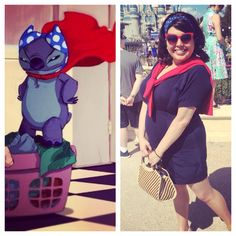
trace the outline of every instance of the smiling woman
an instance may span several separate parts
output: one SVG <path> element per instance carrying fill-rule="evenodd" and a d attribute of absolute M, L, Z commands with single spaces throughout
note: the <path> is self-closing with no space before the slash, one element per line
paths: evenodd
<path fill-rule="evenodd" d="M 207 62 L 209 58 L 207 54 L 203 50 L 205 43 L 205 39 L 203 34 L 195 18 L 187 13 L 181 12 L 183 13 L 176 13 L 176 15 L 172 15 L 168 17 L 163 25 L 165 26 L 161 28 L 159 40 L 158 56 L 161 60 L 169 65 L 172 64 L 172 57 L 167 49 L 172 49 L 172 51 L 175 46 L 175 49 L 183 49 L 181 50 L 193 49 L 192 53 L 190 52 L 192 57 L 197 56 L 201 58 L 205 62 Z M 173 38 L 171 42 L 169 37 L 170 35 L 177 34 L 177 37 L 175 37 L 176 42 L 174 45 Z M 180 37 L 180 40 L 176 40 L 176 38 L 179 39 L 178 36 Z"/>
<path fill-rule="evenodd" d="M 143 102 L 139 120 L 139 137 L 140 147 L 143 156 L 148 156 L 149 162 L 152 166 L 161 164 L 169 173 L 177 189 L 177 195 L 174 201 L 175 210 L 180 231 L 189 231 L 188 218 L 188 213 L 189 197 L 187 188 L 187 184 L 198 198 L 207 204 L 226 224 L 229 230 L 231 226 L 231 218 L 223 196 L 209 184 L 207 169 L 206 134 L 204 126 L 199 114 L 203 114 L 212 115 L 212 82 L 210 70 L 204 63 L 208 60 L 208 56 L 203 50 L 205 43 L 204 35 L 195 19 L 192 15 L 182 12 L 176 12 L 168 16 L 161 27 L 159 41 L 158 56 L 159 60 L 152 70 L 149 76 L 145 79 L 141 85 L 141 93 L 143 96 Z"/>

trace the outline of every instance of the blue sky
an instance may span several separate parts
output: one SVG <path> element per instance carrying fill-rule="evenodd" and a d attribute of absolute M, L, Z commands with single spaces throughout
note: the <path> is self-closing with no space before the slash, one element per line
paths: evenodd
<path fill-rule="evenodd" d="M 198 17 L 201 17 L 206 11 L 209 5 L 179 5 L 181 6 L 181 10 L 182 10 L 186 11 Z"/>

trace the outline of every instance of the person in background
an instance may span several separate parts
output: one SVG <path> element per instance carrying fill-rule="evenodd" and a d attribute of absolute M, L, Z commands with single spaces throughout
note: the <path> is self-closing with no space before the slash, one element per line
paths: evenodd
<path fill-rule="evenodd" d="M 155 64 L 157 60 L 157 49 L 155 41 L 152 41 L 151 44 L 152 56 L 153 60 L 153 64 Z"/>
<path fill-rule="evenodd" d="M 231 63 L 231 41 L 228 35 L 227 37 L 226 35 L 225 40 L 225 44 L 226 58 L 226 64 L 229 66 Z"/>
<path fill-rule="evenodd" d="M 134 53 L 128 52 L 125 48 L 125 43 L 126 37 L 121 31 L 121 50 L 120 55 L 121 59 L 120 64 L 120 107 L 120 146 L 121 144 L 120 151 L 120 156 L 128 158 L 130 155 L 127 145 L 128 143 L 128 127 L 129 125 L 134 128 L 136 136 L 137 138 L 138 128 L 138 120 L 142 102 L 142 98 L 139 92 L 140 85 L 143 79 L 143 69 L 138 57 Z"/>
<path fill-rule="evenodd" d="M 206 13 L 204 14 L 202 24 L 203 33 L 204 33 L 206 41 L 205 48 L 206 46 L 206 51 L 209 57 L 209 61 L 207 64 L 209 67 L 212 73 L 213 85 L 213 98 L 215 98 L 215 94 L 216 82 L 218 80 L 227 79 L 228 75 L 226 67 L 225 57 L 224 53 L 225 41 L 222 35 L 221 30 L 221 19 L 219 13 L 224 7 L 224 5 L 210 5 Z M 214 108 L 219 108 L 219 106 L 216 99 L 214 99 L 213 104 Z"/>
<path fill-rule="evenodd" d="M 199 114 L 203 114 L 212 115 L 213 110 L 212 105 L 212 85 L 211 72 L 204 62 L 207 62 L 209 57 L 203 50 L 205 43 L 204 35 L 196 20 L 192 15 L 182 12 L 176 12 L 168 16 L 165 20 L 160 30 L 158 54 L 158 61 L 147 78 L 141 84 L 140 91 L 143 96 L 143 103 L 140 114 L 139 123 L 139 142 L 142 155 L 148 157 L 149 163 L 153 166 L 160 163 L 167 169 L 177 189 L 177 195 L 174 200 L 174 204 L 179 230 L 184 231 L 190 230 L 188 221 L 189 203 L 189 196 L 187 186 L 191 189 L 198 199 L 206 203 L 225 223 L 228 229 L 231 230 L 231 217 L 224 198 L 217 190 L 212 187 L 208 179 L 207 162 L 206 132 L 202 121 Z"/>
<path fill-rule="evenodd" d="M 150 42 L 148 42 L 147 45 L 148 49 L 147 60 L 147 64 L 148 66 L 152 66 L 153 65 L 152 54 L 152 48 Z"/>

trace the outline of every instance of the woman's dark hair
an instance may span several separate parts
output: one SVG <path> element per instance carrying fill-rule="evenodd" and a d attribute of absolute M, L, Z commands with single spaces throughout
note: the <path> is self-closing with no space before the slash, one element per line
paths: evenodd
<path fill-rule="evenodd" d="M 221 11 L 224 7 L 224 5 L 210 5 L 208 6 L 213 7 L 218 6 L 220 9 Z"/>
<path fill-rule="evenodd" d="M 170 27 L 174 27 L 178 30 L 185 32 L 192 32 L 194 36 L 193 35 L 194 43 L 194 48 L 193 55 L 199 57 L 205 62 L 206 62 L 210 59 L 206 53 L 203 49 L 205 45 L 205 38 L 203 33 L 198 23 L 194 17 L 190 14 L 183 12 L 176 12 L 171 14 L 165 19 L 165 20 L 160 30 L 159 41 L 158 52 L 158 56 L 159 62 L 162 62 L 169 65 L 172 64 L 172 58 L 169 54 L 167 50 L 167 46 L 165 38 L 165 35 Z"/>

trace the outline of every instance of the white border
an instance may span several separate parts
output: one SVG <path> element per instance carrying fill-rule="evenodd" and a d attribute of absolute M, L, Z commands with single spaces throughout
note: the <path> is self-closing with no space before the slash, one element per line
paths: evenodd
<path fill-rule="evenodd" d="M 4 195 L 5 189 L 4 191 L 5 176 L 4 169 L 5 163 L 4 159 L 5 159 L 3 154 L 4 152 L 4 146 L 5 120 L 5 82 L 4 84 L 5 78 L 5 68 L 4 64 L 5 54 L 4 48 L 5 48 L 4 44 L 5 40 L 4 41 L 5 32 L 4 34 L 5 26 L 4 21 L 5 17 L 5 13 L 4 8 L 1 4 L 0 13 L 0 25 L 4 26 L 0 28 L 0 67 L 1 75 L 0 77 L 3 79 L 0 79 L 0 93 L 2 98 L 0 101 L 0 130 L 0 153 L 2 153 L 2 156 L 0 164 L 0 179 L 3 181 L 0 181 L 0 202 L 3 202 L 0 205 L 0 218 L 2 219 L 0 222 L 0 230 L 4 229 L 5 219 L 5 213 L 4 205 L 6 204 L 2 204 L 6 201 L 4 199 Z"/>
<path fill-rule="evenodd" d="M 168 0 L 144 0 L 140 1 L 118 0 L 78 0 L 74 1 L 68 0 L 69 1 L 55 0 L 40 0 L 42 1 L 35 0 L 33 4 L 32 4 L 32 0 L 16 1 L 18 0 L 2 0 L 0 4 L 0 25 L 4 27 L 0 27 L 0 55 L 1 53 L 0 66 L 1 75 L 0 82 L 0 90 L 1 98 L 0 102 L 1 116 L 0 120 L 1 124 L 0 134 L 1 134 L 0 149 L 3 153 L 5 126 L 4 120 L 5 114 L 5 85 L 4 80 L 5 76 L 4 69 L 4 60 L 5 56 L 4 49 L 4 41 L 5 43 L 4 34 L 5 22 L 4 18 L 5 16 L 4 5 L 6 4 L 25 5 L 23 4 L 37 5 L 59 4 L 66 5 L 103 5 L 105 4 L 116 5 L 116 63 L 116 129 L 116 201 L 116 232 L 86 232 L 82 231 L 74 232 L 67 232 L 66 233 L 80 235 L 90 235 L 99 234 L 104 235 L 125 234 L 132 235 L 130 234 L 139 235 L 144 233 L 153 234 L 175 234 L 182 235 L 182 232 L 165 232 L 161 231 L 151 232 L 146 231 L 144 232 L 135 232 L 125 231 L 127 232 L 120 231 L 120 152 L 119 148 L 120 132 L 119 124 L 120 116 L 120 104 L 119 100 L 120 90 L 120 70 L 119 66 L 120 56 L 120 41 L 119 32 L 120 24 L 119 26 L 120 18 L 120 4 L 167 4 L 196 5 L 223 4 L 232 4 L 232 28 L 234 29 L 235 15 L 236 11 L 233 0 L 220 0 L 222 1 L 214 0 L 209 1 L 199 0 L 182 0 L 177 2 Z M 235 119 L 235 110 L 234 99 L 235 83 L 236 74 L 234 64 L 235 64 L 234 53 L 232 59 L 232 129 L 231 127 L 232 135 L 232 152 L 231 156 L 232 164 L 232 218 L 235 223 L 235 201 L 236 197 L 235 192 L 235 171 L 234 171 L 236 163 L 235 156 L 235 146 L 236 134 L 232 130 L 236 130 Z M 16 232 L 4 232 L 4 219 L 5 215 L 3 206 L 4 204 L 3 194 L 0 194 L 0 198 L 1 202 L 0 207 L 0 231 L 6 234 L 11 234 L 15 236 Z M 4 157 L 0 169 L 1 171 L 0 192 L 4 194 L 4 167 Z M 214 233 L 214 235 L 226 235 L 234 233 L 236 230 L 236 225 L 235 224 L 232 232 L 207 232 L 210 233 Z M 235 34 L 232 29 L 232 53 L 236 51 L 235 42 Z M 51 231 L 45 232 L 32 232 L 18 232 L 24 234 L 43 233 L 50 234 L 55 232 Z M 65 232 L 60 231 L 55 233 L 62 235 L 65 235 Z M 195 232 L 198 233 L 205 233 L 203 232 Z"/>
<path fill-rule="evenodd" d="M 115 110 L 116 116 L 116 159 L 116 209 L 116 232 L 119 232 L 120 228 L 120 200 L 120 181 L 121 177 L 120 168 L 120 98 L 120 63 L 117 62 L 120 62 L 120 23 L 119 25 L 120 19 L 120 6 L 116 4 L 116 77 L 116 102 L 115 100 L 116 108 L 116 112 Z"/>

